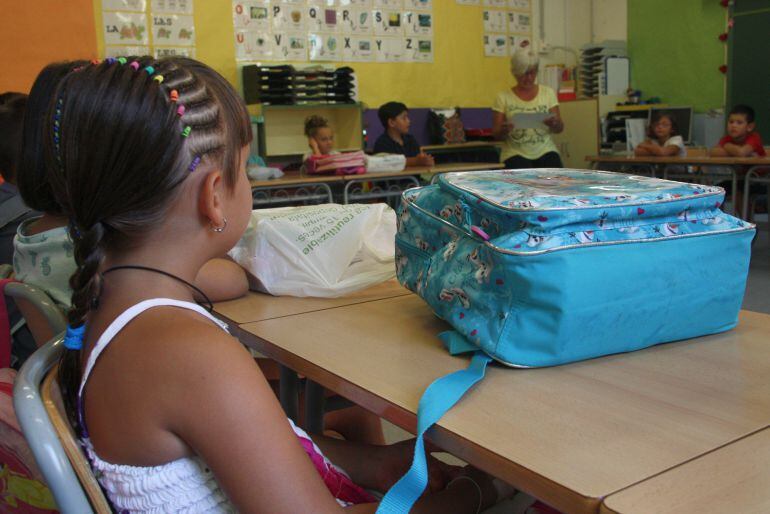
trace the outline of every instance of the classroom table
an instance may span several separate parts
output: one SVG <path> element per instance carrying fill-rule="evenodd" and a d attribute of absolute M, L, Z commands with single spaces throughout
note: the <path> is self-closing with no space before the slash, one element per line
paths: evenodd
<path fill-rule="evenodd" d="M 287 172 L 283 177 L 269 180 L 250 180 L 255 208 L 269 204 L 288 204 L 300 201 L 319 200 L 329 203 L 334 202 L 331 186 L 344 184 L 342 203 L 399 196 L 402 192 L 402 187 L 384 189 L 380 188 L 367 192 L 357 192 L 352 189 L 367 182 L 376 183 L 398 180 L 407 183 L 400 185 L 420 186 L 418 177 L 422 175 L 434 175 L 449 172 L 494 169 L 502 168 L 502 164 L 473 162 L 474 163 L 451 163 L 428 166 L 407 167 L 403 170 L 394 172 L 369 173 L 356 175 L 308 175 L 297 171 Z M 279 196 L 261 198 L 269 191 L 279 191 Z"/>
<path fill-rule="evenodd" d="M 492 365 L 485 380 L 468 393 L 429 433 L 431 439 L 447 451 L 566 512 L 597 512 L 602 498 L 751 433 L 770 424 L 770 316 L 743 311 L 739 326 L 730 332 L 619 355 L 545 369 L 512 369 Z M 467 366 L 468 357 L 450 357 L 435 335 L 449 328 L 418 296 L 409 295 L 241 325 L 244 343 L 414 434 L 418 401 L 425 388 L 436 378 Z"/>
<path fill-rule="evenodd" d="M 770 429 L 764 429 L 713 451 L 605 498 L 601 507 L 602 514 L 682 514 L 686 513 L 709 514 L 719 514 L 731 512 L 745 514 L 770 513 Z"/>
<path fill-rule="evenodd" d="M 243 335 L 240 327 L 245 323 L 254 322 L 331 309 L 339 307 L 410 294 L 408 290 L 399 284 L 395 278 L 338 298 L 277 296 L 251 291 L 241 298 L 214 303 L 214 314 L 228 324 L 231 334 L 243 340 Z M 306 420 L 305 429 L 317 433 L 322 431 L 325 396 L 322 388 L 312 381 L 307 381 L 305 389 Z M 298 402 L 299 380 L 294 370 L 281 365 L 280 376 L 279 399 L 287 415 L 294 420 L 298 420 Z"/>
<path fill-rule="evenodd" d="M 760 168 L 770 167 L 770 157 L 713 157 L 706 155 L 696 155 L 683 157 L 675 156 L 662 157 L 658 156 L 611 155 L 593 155 L 585 158 L 596 170 L 600 163 L 633 165 L 674 166 L 703 165 L 724 166 L 730 169 L 733 199 L 738 191 L 738 175 L 755 175 Z M 747 217 L 748 194 L 744 196 L 742 207 L 738 206 L 737 202 L 733 201 L 733 210 L 737 215 Z M 692 174 L 692 178 L 696 179 L 704 175 Z M 745 187 L 745 192 L 748 193 L 748 184 Z M 742 208 L 742 212 L 738 209 Z"/>

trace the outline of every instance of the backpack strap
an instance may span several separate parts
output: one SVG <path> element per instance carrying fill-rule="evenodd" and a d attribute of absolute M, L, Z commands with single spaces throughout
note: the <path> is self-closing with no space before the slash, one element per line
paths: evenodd
<path fill-rule="evenodd" d="M 377 510 L 377 514 L 399 514 L 408 513 L 428 484 L 428 471 L 423 436 L 427 429 L 440 420 L 443 415 L 458 402 L 470 388 L 484 377 L 487 364 L 491 361 L 491 357 L 478 350 L 473 356 L 468 367 L 439 378 L 429 385 L 419 402 L 418 410 L 417 433 L 413 463 L 408 471 L 384 496 Z"/>

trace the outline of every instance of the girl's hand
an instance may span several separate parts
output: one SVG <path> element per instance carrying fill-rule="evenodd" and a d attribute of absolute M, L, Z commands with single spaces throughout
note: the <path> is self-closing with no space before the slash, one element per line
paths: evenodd
<path fill-rule="evenodd" d="M 504 136 L 505 135 L 509 134 L 514 128 L 514 123 L 511 121 L 506 120 L 502 123 L 501 128 L 501 132 Z"/>
<path fill-rule="evenodd" d="M 321 155 L 321 153 L 317 142 L 313 137 L 309 137 L 308 140 L 308 144 L 311 150 L 313 155 Z"/>
<path fill-rule="evenodd" d="M 377 490 L 384 492 L 394 485 L 409 468 L 413 459 L 415 440 L 410 439 L 397 443 L 382 447 L 381 455 L 376 464 L 377 470 Z M 451 480 L 462 474 L 463 468 L 446 464 L 429 454 L 441 450 L 426 441 L 426 446 L 429 477 L 427 491 L 434 492 L 443 490 Z"/>

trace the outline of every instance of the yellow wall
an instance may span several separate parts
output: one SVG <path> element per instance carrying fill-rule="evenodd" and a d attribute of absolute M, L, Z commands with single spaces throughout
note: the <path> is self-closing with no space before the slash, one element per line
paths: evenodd
<path fill-rule="evenodd" d="M 455 106 L 470 107 L 490 107 L 498 92 L 512 86 L 507 58 L 487 58 L 483 56 L 483 41 L 482 6 L 459 6 L 454 0 L 433 0 L 434 26 L 434 63 L 333 63 L 337 65 L 347 65 L 355 69 L 358 78 L 360 99 L 370 107 L 376 107 L 389 100 L 399 100 L 411 107 Z M 234 36 L 232 17 L 232 2 L 228 0 L 195 0 L 194 15 L 196 31 L 196 57 L 216 69 L 235 85 L 241 84 L 235 58 Z M 101 0 L 93 0 L 100 56 L 104 54 L 103 33 L 101 29 Z"/>

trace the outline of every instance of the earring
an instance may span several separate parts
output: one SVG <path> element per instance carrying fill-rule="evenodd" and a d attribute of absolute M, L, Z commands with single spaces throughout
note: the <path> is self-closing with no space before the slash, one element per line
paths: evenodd
<path fill-rule="evenodd" d="M 212 230 L 215 232 L 220 233 L 224 232 L 227 226 L 227 219 L 223 217 L 223 225 L 220 227 L 218 227 L 212 226 Z"/>

